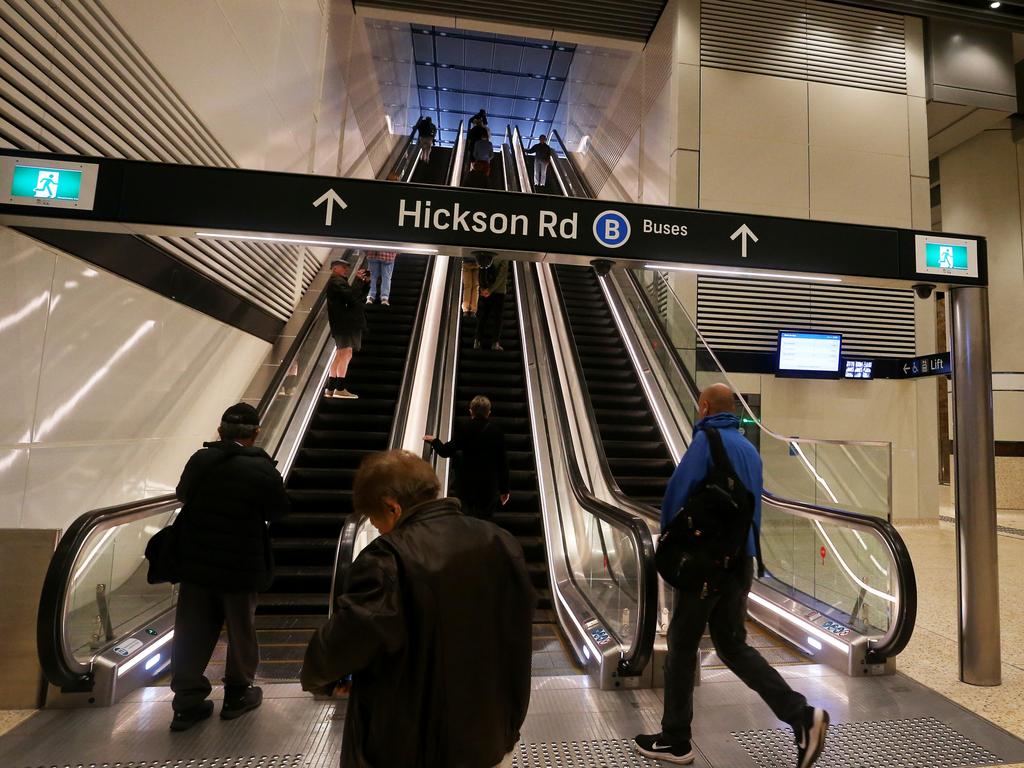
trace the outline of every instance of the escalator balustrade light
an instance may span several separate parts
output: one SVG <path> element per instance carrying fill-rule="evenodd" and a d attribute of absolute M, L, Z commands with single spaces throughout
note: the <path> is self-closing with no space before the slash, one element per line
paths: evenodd
<path fill-rule="evenodd" d="M 816 650 L 822 650 L 823 647 L 820 641 L 812 637 L 808 636 L 807 638 L 807 642 L 810 646 Z"/>

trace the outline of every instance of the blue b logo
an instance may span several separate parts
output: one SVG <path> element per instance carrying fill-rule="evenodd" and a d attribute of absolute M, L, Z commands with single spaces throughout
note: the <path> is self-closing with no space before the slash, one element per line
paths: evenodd
<path fill-rule="evenodd" d="M 628 219 L 617 211 L 609 210 L 603 212 L 596 217 L 593 228 L 595 238 L 601 244 L 609 248 L 617 248 L 623 245 L 628 241 L 631 231 Z"/>

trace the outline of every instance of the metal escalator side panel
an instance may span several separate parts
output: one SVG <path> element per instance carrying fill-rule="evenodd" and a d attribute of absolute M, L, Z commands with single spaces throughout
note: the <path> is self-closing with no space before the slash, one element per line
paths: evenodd
<path fill-rule="evenodd" d="M 558 381 L 550 332 L 543 305 L 547 303 L 534 280 L 526 280 L 521 268 L 516 277 L 523 289 L 523 346 L 526 359 L 538 476 L 540 481 L 552 586 L 562 626 L 580 657 L 598 665 L 598 679 L 603 687 L 625 684 L 649 686 L 652 672 L 649 664 L 656 634 L 658 581 L 653 562 L 654 544 L 645 521 L 597 500 L 586 487 L 576 462 L 576 446 L 566 413 L 567 396 Z M 607 536 L 613 534 L 629 552 L 621 556 L 630 562 L 636 591 L 630 605 L 635 611 L 634 617 L 621 616 L 622 620 L 634 622 L 628 643 L 621 639 L 624 628 L 599 607 L 600 597 L 587 589 L 588 572 L 597 574 L 597 584 L 604 583 L 621 590 L 622 586 L 600 575 L 611 571 Z M 575 526 L 575 515 L 590 521 L 591 539 Z M 597 563 L 592 559 L 597 546 Z"/>

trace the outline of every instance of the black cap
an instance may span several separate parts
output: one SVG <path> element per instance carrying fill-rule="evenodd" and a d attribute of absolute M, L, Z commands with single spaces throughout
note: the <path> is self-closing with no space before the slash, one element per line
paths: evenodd
<path fill-rule="evenodd" d="M 229 407 L 223 414 L 221 420 L 222 424 L 259 426 L 259 416 L 256 408 L 247 403 L 241 402 Z"/>

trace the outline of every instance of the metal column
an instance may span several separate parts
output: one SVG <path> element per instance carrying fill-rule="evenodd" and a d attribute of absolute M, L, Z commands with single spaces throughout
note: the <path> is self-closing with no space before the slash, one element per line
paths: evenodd
<path fill-rule="evenodd" d="M 963 287 L 950 290 L 952 367 L 953 371 L 959 630 L 960 677 L 963 682 L 976 685 L 993 686 L 1001 683 L 998 552 L 997 547 L 992 373 L 987 288 Z"/>

